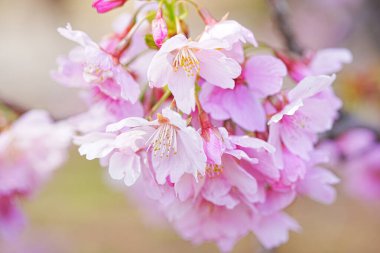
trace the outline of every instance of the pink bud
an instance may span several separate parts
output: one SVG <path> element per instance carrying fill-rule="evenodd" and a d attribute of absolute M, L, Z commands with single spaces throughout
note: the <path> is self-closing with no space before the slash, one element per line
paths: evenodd
<path fill-rule="evenodd" d="M 97 12 L 100 13 L 105 13 L 111 10 L 121 6 L 124 5 L 127 0 L 94 0 L 92 6 L 94 8 L 96 8 Z"/>
<path fill-rule="evenodd" d="M 152 22 L 152 30 L 153 38 L 157 46 L 160 48 L 168 34 L 167 26 L 165 21 L 162 16 L 162 12 L 161 8 L 159 9 L 158 10 L 155 18 Z"/>

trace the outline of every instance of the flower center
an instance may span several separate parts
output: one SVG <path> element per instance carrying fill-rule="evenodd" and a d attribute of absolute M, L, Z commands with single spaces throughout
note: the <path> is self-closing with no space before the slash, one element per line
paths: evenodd
<path fill-rule="evenodd" d="M 185 72 L 186 72 L 187 76 L 193 76 L 200 71 L 200 64 L 193 51 L 187 47 L 182 47 L 179 51 L 175 57 L 172 65 L 174 69 L 175 72 L 178 71 L 179 67 L 182 67 Z"/>
<path fill-rule="evenodd" d="M 206 175 L 209 177 L 216 177 L 222 174 L 223 172 L 223 167 L 222 165 L 214 164 L 207 163 L 206 168 Z"/>
<path fill-rule="evenodd" d="M 148 141 L 149 145 L 148 150 L 152 147 L 154 156 L 160 156 L 162 159 L 165 155 L 168 159 L 171 154 L 177 154 L 177 135 L 175 127 L 171 125 L 168 119 L 162 116 L 158 115 L 160 125 Z"/>
<path fill-rule="evenodd" d="M 83 73 L 83 77 L 86 82 L 91 83 L 100 83 L 104 82 L 107 78 L 111 78 L 112 77 L 112 73 L 110 71 L 106 71 L 95 65 L 94 65 L 88 64 L 90 65 L 85 66 Z"/>

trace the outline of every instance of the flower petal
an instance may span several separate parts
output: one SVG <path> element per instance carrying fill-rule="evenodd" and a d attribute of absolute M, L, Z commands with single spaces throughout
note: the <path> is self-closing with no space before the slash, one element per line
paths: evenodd
<path fill-rule="evenodd" d="M 251 92 L 246 86 L 242 85 L 238 85 L 234 90 L 224 90 L 224 99 L 222 102 L 222 106 L 229 112 L 230 116 L 235 123 L 247 130 L 252 131 L 264 131 L 266 126 L 266 117 L 264 109 L 260 102 Z"/>
<path fill-rule="evenodd" d="M 241 67 L 234 59 L 228 58 L 222 53 L 218 51 L 214 50 L 202 50 L 195 53 L 200 63 L 200 76 L 204 78 L 208 83 L 224 88 L 233 88 L 235 84 L 234 79 L 238 77 L 241 73 Z"/>
<path fill-rule="evenodd" d="M 185 71 L 180 67 L 177 72 L 170 73 L 169 82 L 169 88 L 175 98 L 176 104 L 181 111 L 188 114 L 195 109 L 195 76 L 188 76 Z"/>
<path fill-rule="evenodd" d="M 319 75 L 321 76 L 310 76 L 305 78 L 292 89 L 287 95 L 289 100 L 292 101 L 301 100 L 306 98 L 311 97 L 319 93 L 324 90 L 328 87 L 333 83 L 335 79 L 335 75 L 329 76 L 323 75 Z"/>
<path fill-rule="evenodd" d="M 250 88 L 260 97 L 264 97 L 275 94 L 281 90 L 283 84 L 283 80 L 287 73 L 286 67 L 282 61 L 272 56 L 258 55 L 250 58 L 246 63 L 244 70 L 244 76 Z"/>

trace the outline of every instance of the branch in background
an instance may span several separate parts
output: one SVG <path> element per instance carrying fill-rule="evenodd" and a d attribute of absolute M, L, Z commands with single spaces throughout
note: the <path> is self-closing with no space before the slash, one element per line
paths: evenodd
<path fill-rule="evenodd" d="M 276 23 L 277 27 L 283 38 L 287 48 L 289 51 L 297 55 L 302 56 L 303 52 L 302 48 L 298 43 L 291 26 L 289 20 L 289 8 L 288 4 L 286 0 L 268 0 L 273 10 Z"/>
<path fill-rule="evenodd" d="M 11 102 L 7 100 L 2 97 L 0 97 L 0 107 L 4 107 L 9 110 L 11 111 L 18 116 L 20 116 L 29 110 L 21 106 Z"/>
<path fill-rule="evenodd" d="M 349 130 L 357 128 L 363 128 L 367 129 L 371 131 L 376 135 L 378 141 L 379 140 L 380 142 L 380 130 L 370 126 L 368 124 L 364 124 L 350 113 L 347 112 L 342 110 L 340 113 L 340 117 L 339 118 L 335 123 L 333 128 L 323 136 L 321 140 L 327 139 L 331 139 L 333 140 L 337 138 L 344 133 Z"/>

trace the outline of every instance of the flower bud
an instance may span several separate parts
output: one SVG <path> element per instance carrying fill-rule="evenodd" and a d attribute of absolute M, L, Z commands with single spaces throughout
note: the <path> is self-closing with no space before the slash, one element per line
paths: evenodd
<path fill-rule="evenodd" d="M 94 8 L 96 8 L 97 12 L 100 13 L 105 13 L 111 10 L 121 6 L 124 5 L 127 0 L 94 0 L 92 6 Z"/>
<path fill-rule="evenodd" d="M 168 31 L 166 23 L 162 16 L 162 8 L 158 9 L 155 19 L 152 22 L 152 30 L 153 38 L 157 46 L 160 48 L 168 34 Z"/>

